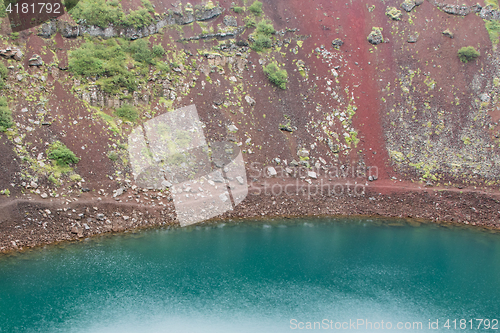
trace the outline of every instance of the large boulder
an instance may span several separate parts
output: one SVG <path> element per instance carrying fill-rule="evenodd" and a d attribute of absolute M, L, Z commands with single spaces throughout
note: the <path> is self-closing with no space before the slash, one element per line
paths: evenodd
<path fill-rule="evenodd" d="M 415 0 L 406 0 L 401 4 L 401 8 L 408 12 L 412 12 L 411 11 L 416 5 Z"/>
<path fill-rule="evenodd" d="M 367 39 L 371 44 L 376 45 L 381 43 L 385 41 L 384 40 L 382 33 L 382 28 L 378 27 L 373 27 L 372 30 L 368 36 Z"/>
<path fill-rule="evenodd" d="M 44 63 L 42 59 L 38 54 L 34 54 L 29 60 L 28 65 L 30 66 L 34 66 L 39 67 L 43 65 Z"/>

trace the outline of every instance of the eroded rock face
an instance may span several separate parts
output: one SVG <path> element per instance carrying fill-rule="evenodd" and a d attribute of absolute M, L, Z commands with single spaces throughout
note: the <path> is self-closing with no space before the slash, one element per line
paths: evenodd
<path fill-rule="evenodd" d="M 23 54 L 20 49 L 14 48 L 9 48 L 11 47 L 4 49 L 0 49 L 0 56 L 7 59 L 15 59 L 16 61 L 20 61 L 22 58 Z"/>
<path fill-rule="evenodd" d="M 49 38 L 59 31 L 63 37 L 70 38 L 75 38 L 84 34 L 89 34 L 89 36 L 107 38 L 120 37 L 134 40 L 140 38 L 146 37 L 159 32 L 164 27 L 170 25 L 185 25 L 197 21 L 205 21 L 216 17 L 222 14 L 224 9 L 218 5 L 212 8 L 208 8 L 205 6 L 199 6 L 194 10 L 187 10 L 183 12 L 177 11 L 164 14 L 151 25 L 138 28 L 132 27 L 110 25 L 105 28 L 93 25 L 80 24 L 73 26 L 66 22 L 59 21 L 54 19 L 41 25 L 38 31 L 38 35 L 44 38 Z"/>

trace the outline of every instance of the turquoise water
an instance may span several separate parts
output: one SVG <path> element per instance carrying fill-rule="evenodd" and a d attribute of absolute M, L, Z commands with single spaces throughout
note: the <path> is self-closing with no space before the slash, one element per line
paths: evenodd
<path fill-rule="evenodd" d="M 310 331 L 297 329 L 310 322 L 329 323 L 329 331 L 378 332 L 448 332 L 452 331 L 499 332 L 491 329 L 459 329 L 459 319 L 500 319 L 500 235 L 472 229 L 451 228 L 435 225 L 412 226 L 402 221 L 385 222 L 373 219 L 300 219 L 235 224 L 231 223 L 182 229 L 160 230 L 97 238 L 58 247 L 52 246 L 13 256 L 0 257 L 0 332 L 275 332 Z M 371 329 L 361 325 L 355 329 L 334 329 L 349 321 L 365 320 L 373 325 L 390 322 L 394 329 Z M 397 323 L 409 324 L 422 322 L 422 329 L 396 330 Z M 447 318 L 457 320 L 457 330 L 443 327 Z M 439 320 L 437 330 L 428 330 L 429 321 Z"/>

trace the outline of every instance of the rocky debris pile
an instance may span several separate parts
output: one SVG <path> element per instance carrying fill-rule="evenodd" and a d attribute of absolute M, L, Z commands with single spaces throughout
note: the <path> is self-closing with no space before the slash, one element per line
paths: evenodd
<path fill-rule="evenodd" d="M 441 33 L 443 34 L 443 35 L 452 39 L 454 36 L 454 34 L 448 29 L 447 29 Z"/>
<path fill-rule="evenodd" d="M 41 25 L 38 31 L 38 35 L 44 38 L 49 38 L 59 31 L 63 37 L 70 38 L 75 38 L 87 34 L 94 37 L 110 38 L 115 37 L 119 37 L 133 40 L 149 36 L 157 33 L 164 27 L 170 25 L 184 25 L 189 24 L 195 21 L 205 21 L 219 16 L 223 13 L 224 9 L 218 5 L 211 7 L 199 5 L 193 10 L 188 8 L 183 12 L 179 10 L 170 11 L 159 16 L 151 25 L 139 27 L 116 25 L 110 25 L 105 28 L 93 25 L 87 25 L 83 22 L 73 27 L 71 24 L 54 19 Z"/>
<path fill-rule="evenodd" d="M 34 66 L 39 67 L 43 65 L 44 63 L 42 59 L 38 54 L 34 54 L 29 60 L 28 66 Z"/>
<path fill-rule="evenodd" d="M 397 20 L 397 21 L 401 20 L 402 16 L 402 12 L 396 8 L 394 7 L 387 7 L 385 14 L 393 20 Z"/>
<path fill-rule="evenodd" d="M 489 20 L 500 20 L 500 10 L 498 9 L 493 8 L 491 5 L 487 5 L 487 6 L 480 8 L 479 9 L 479 14 L 482 19 Z"/>
<path fill-rule="evenodd" d="M 0 56 L 6 59 L 13 59 L 17 61 L 19 61 L 22 59 L 23 55 L 23 54 L 20 49 L 7 47 L 6 49 L 0 49 Z"/>
<path fill-rule="evenodd" d="M 237 27 L 238 26 L 236 17 L 232 16 L 225 16 L 223 19 L 223 23 L 227 26 L 233 27 Z"/>
<path fill-rule="evenodd" d="M 373 27 L 371 32 L 370 33 L 367 38 L 368 42 L 369 42 L 374 45 L 377 45 L 385 41 L 384 40 L 382 33 L 382 28 L 378 27 Z"/>
<path fill-rule="evenodd" d="M 480 13 L 482 9 L 482 6 L 478 4 L 473 5 L 469 7 L 470 6 L 464 5 L 455 5 L 444 3 L 440 3 L 436 2 L 435 5 L 444 12 L 452 15 L 465 16 L 471 13 Z"/>
<path fill-rule="evenodd" d="M 335 49 L 339 49 L 344 43 L 340 38 L 336 38 L 336 39 L 332 41 L 332 45 Z"/>

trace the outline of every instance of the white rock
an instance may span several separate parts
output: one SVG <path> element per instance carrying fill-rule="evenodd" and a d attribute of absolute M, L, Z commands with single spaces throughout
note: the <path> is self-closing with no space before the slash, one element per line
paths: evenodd
<path fill-rule="evenodd" d="M 270 177 L 276 176 L 277 174 L 277 172 L 275 168 L 273 167 L 269 167 L 267 170 Z"/>
<path fill-rule="evenodd" d="M 228 199 L 229 201 L 229 199 L 226 193 L 222 193 L 224 194 L 219 195 L 220 200 L 224 202 L 226 202 Z"/>
<path fill-rule="evenodd" d="M 232 124 L 227 127 L 228 131 L 233 132 L 239 131 L 238 130 L 238 128 L 233 124 Z"/>
<path fill-rule="evenodd" d="M 41 198 L 45 199 L 49 196 L 45 193 L 42 193 L 40 194 Z"/>
<path fill-rule="evenodd" d="M 310 178 L 317 179 L 317 175 L 316 172 L 310 171 L 308 171 L 308 175 Z"/>
<path fill-rule="evenodd" d="M 244 180 L 241 176 L 237 176 L 236 179 L 240 185 L 244 185 Z"/>

